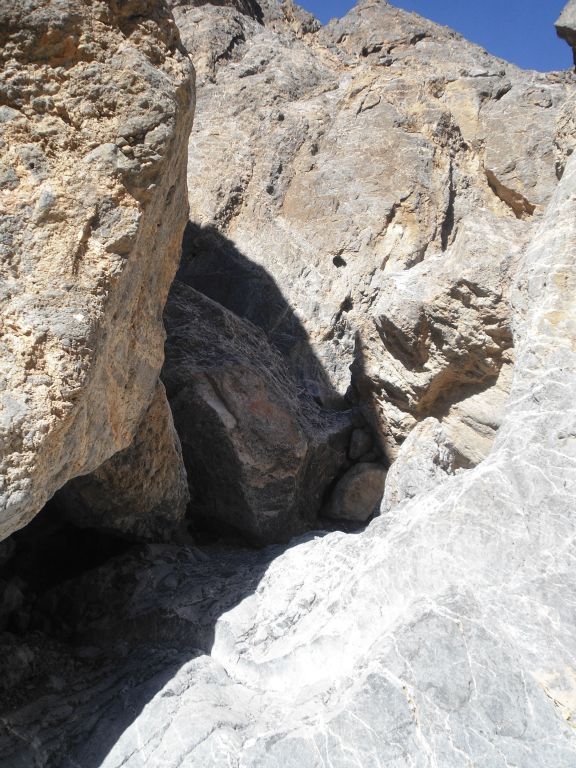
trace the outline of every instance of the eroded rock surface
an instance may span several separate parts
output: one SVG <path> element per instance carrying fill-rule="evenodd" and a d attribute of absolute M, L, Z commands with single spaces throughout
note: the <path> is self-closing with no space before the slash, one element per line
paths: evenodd
<path fill-rule="evenodd" d="M 194 199 L 221 212 L 189 230 L 188 256 L 181 276 L 229 304 L 239 318 L 186 287 L 176 286 L 187 298 L 166 313 L 173 326 L 177 398 L 193 370 L 191 401 L 212 410 L 210 429 L 223 420 L 228 442 L 251 401 L 234 375 L 240 364 L 236 345 L 265 383 L 266 402 L 290 406 L 292 393 L 335 404 L 350 384 L 345 366 L 354 362 L 353 385 L 377 425 L 387 452 L 399 456 L 388 477 L 392 497 L 384 515 L 356 534 L 318 532 L 264 551 L 147 544 L 69 577 L 40 582 L 30 605 L 18 582 L 23 578 L 9 541 L 0 544 L 0 591 L 9 622 L 1 634 L 0 765 L 7 768 L 163 768 L 180 765 L 245 768 L 389 768 L 572 768 L 576 763 L 576 590 L 574 543 L 576 536 L 576 263 L 575 259 L 576 165 L 573 112 L 565 97 L 571 77 L 521 73 L 432 25 L 379 2 L 363 3 L 345 19 L 318 33 L 288 7 L 263 6 L 264 25 L 252 18 L 250 2 L 231 6 L 183 8 L 190 30 L 211 30 L 210 47 L 227 39 L 224 56 L 205 56 L 202 82 L 225 115 L 218 125 L 209 115 L 195 140 L 207 157 L 219 147 L 227 173 Z M 416 196 L 396 209 L 393 247 L 383 229 L 379 252 L 368 218 L 382 214 L 386 168 Z M 375 177 L 366 171 L 361 131 L 350 118 L 380 109 L 380 135 L 391 142 L 371 158 Z M 326 128 L 311 156 L 290 144 L 301 116 L 320 115 Z M 443 123 L 427 101 L 435 64 L 441 87 L 434 97 L 464 138 L 447 151 Z M 269 199 L 301 176 L 294 211 L 310 199 L 307 225 Z M 208 380 L 220 360 L 234 386 L 223 399 Z M 366 461 L 373 446 L 357 432 L 348 445 L 348 456 Z M 253 101 L 251 112 L 224 89 L 239 76 Z M 327 272 L 320 255 L 333 236 L 345 249 L 329 256 L 337 273 Z M 323 164 L 310 186 L 293 157 Z M 275 268 L 260 228 L 284 246 Z M 404 480 L 414 455 L 422 474 L 420 491 Z M 376 78 L 377 94 L 355 90 L 360 74 Z M 256 119 L 269 139 L 270 153 L 251 154 L 259 139 Z M 262 184 L 268 160 L 276 174 L 271 192 Z M 275 163 L 279 145 L 286 150 L 286 177 Z M 239 191 L 237 170 L 244 162 L 251 171 Z M 282 369 L 282 388 L 270 386 L 270 372 Z M 206 343 L 196 330 L 212 315 Z M 320 88 L 298 91 L 309 75 Z M 312 206 L 325 213 L 313 231 Z M 277 289 L 263 309 L 260 291 Z M 227 341 L 217 350 L 210 327 Z M 241 289 L 226 278 L 248 275 Z M 379 253 L 385 267 L 366 268 Z M 396 147 L 407 161 L 391 165 Z M 344 276 L 357 257 L 356 279 Z M 278 83 L 291 98 L 275 99 Z M 249 139 L 237 150 L 242 125 Z"/>
<path fill-rule="evenodd" d="M 0 539 L 26 523 L 68 479 L 94 470 L 115 453 L 128 447 L 152 398 L 163 358 L 162 310 L 176 268 L 187 209 L 185 172 L 187 145 L 193 110 L 192 66 L 165 3 L 148 0 L 112 3 L 71 0 L 47 4 L 38 0 L 5 0 L 0 7 L 0 173 L 2 221 L 1 436 Z"/>
<path fill-rule="evenodd" d="M 576 418 L 574 388 L 576 377 L 576 268 L 573 245 L 576 214 L 576 161 L 573 157 L 525 255 L 514 294 L 515 376 L 510 398 L 492 453 L 480 466 L 448 479 L 429 493 L 397 506 L 359 535 L 335 533 L 298 540 L 287 550 L 201 552 L 185 547 L 151 546 L 51 590 L 44 597 L 53 631 L 30 636 L 24 649 L 11 634 L 2 634 L 3 658 L 9 660 L 0 751 L 0 765 L 83 766 L 163 768 L 180 763 L 217 768 L 229 764 L 244 768 L 317 768 L 321 766 L 388 765 L 400 768 L 464 768 L 470 765 L 495 768 L 572 768 L 576 760 L 575 716 L 576 602 L 573 499 L 576 494 Z"/>
<path fill-rule="evenodd" d="M 476 465 L 490 449 L 510 384 L 512 351 L 508 302 L 514 264 L 557 184 L 554 130 L 572 81 L 572 74 L 524 72 L 469 43 L 451 31 L 380 1 L 360 2 L 347 16 L 318 30 L 289 4 L 264 3 L 264 23 L 231 3 L 221 6 L 179 3 L 175 13 L 185 43 L 197 61 L 199 113 L 191 139 L 189 175 L 204 182 L 190 185 L 191 210 L 194 221 L 181 278 L 265 330 L 309 391 L 329 402 L 335 394 L 354 393 L 381 437 L 381 446 L 391 461 L 414 425 L 428 416 L 450 422 L 446 428 L 461 435 L 459 449 Z M 234 244 L 238 255 L 231 259 L 206 236 L 212 227 Z M 285 302 L 270 301 L 269 283 L 254 276 L 257 267 L 272 279 Z M 304 352 L 293 316 L 285 307 L 292 306 L 312 348 Z"/>
<path fill-rule="evenodd" d="M 179 438 L 174 427 L 172 415 L 163 385 L 158 382 L 152 401 L 143 416 L 130 446 L 114 455 L 91 474 L 72 479 L 56 496 L 56 502 L 65 509 L 67 518 L 78 526 L 114 531 L 141 539 L 168 540 L 179 537 L 189 500 L 188 484 Z"/>

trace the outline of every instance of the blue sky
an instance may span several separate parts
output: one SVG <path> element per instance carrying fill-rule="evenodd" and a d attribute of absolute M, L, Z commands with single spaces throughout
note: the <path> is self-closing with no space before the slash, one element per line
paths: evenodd
<path fill-rule="evenodd" d="M 392 0 L 392 5 L 416 12 L 439 23 L 448 25 L 494 54 L 526 68 L 531 68 L 546 71 L 573 67 L 572 54 L 567 44 L 556 37 L 554 24 L 567 0 Z M 344 15 L 354 4 L 354 0 L 296 0 L 303 6 L 313 13 L 324 23 L 331 18 Z"/>

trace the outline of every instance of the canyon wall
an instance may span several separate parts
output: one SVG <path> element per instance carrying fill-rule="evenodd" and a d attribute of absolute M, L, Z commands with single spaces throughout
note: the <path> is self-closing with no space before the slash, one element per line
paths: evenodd
<path fill-rule="evenodd" d="M 524 72 L 437 25 L 380 0 L 361 0 L 348 15 L 325 26 L 290 2 L 241 0 L 27 2 L 0 5 L 3 235 L 4 503 L 0 521 L 0 543 L 0 768 L 171 768 L 179 765 L 245 768 L 469 768 L 572 768 L 576 763 L 576 590 L 574 561 L 576 476 L 576 175 L 575 74 Z M 197 114 L 186 158 L 193 99 L 189 51 L 197 69 Z M 557 25 L 570 44 L 571 2 Z M 189 203 L 178 276 L 173 282 Z"/>

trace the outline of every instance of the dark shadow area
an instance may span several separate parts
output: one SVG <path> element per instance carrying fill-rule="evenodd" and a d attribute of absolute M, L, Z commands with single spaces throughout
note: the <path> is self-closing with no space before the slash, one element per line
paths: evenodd
<path fill-rule="evenodd" d="M 227 545 L 199 548 L 162 544 L 134 545 L 103 538 L 96 532 L 75 530 L 48 504 L 31 532 L 23 531 L 2 543 L 2 554 L 10 553 L 2 568 L 0 586 L 5 612 L 0 630 L 0 648 L 4 662 L 0 685 L 0 768 L 28 768 L 34 764 L 49 768 L 99 768 L 115 744 L 182 667 L 211 654 L 217 619 L 254 593 L 270 563 L 286 550 L 286 545 L 257 550 Z M 7 610 L 6 595 L 17 589 L 22 597 Z M 303 536 L 300 541 L 326 533 L 322 531 Z"/>
<path fill-rule="evenodd" d="M 307 332 L 280 290 L 273 277 L 262 267 L 249 260 L 232 242 L 212 226 L 203 227 L 188 221 L 183 240 L 182 259 L 177 279 L 204 294 L 238 316 L 249 321 L 264 331 L 270 343 L 280 352 L 297 380 L 312 397 L 323 407 L 338 410 L 353 408 L 355 404 L 347 400 L 334 389 L 324 368 L 312 349 Z"/>
<path fill-rule="evenodd" d="M 0 651 L 4 660 L 0 682 L 0 768 L 79 768 L 99 768 L 118 740 L 184 665 L 208 662 L 219 618 L 254 593 L 270 564 L 288 548 L 334 529 L 356 534 L 366 527 L 360 524 L 320 520 L 325 530 L 311 532 L 286 544 L 253 549 L 231 529 L 224 540 L 218 525 L 196 524 L 195 539 L 202 547 L 184 544 L 132 543 L 99 530 L 78 528 L 67 520 L 55 497 L 28 527 L 0 544 Z M 271 345 L 280 353 L 304 400 L 313 402 L 319 418 L 349 418 L 351 430 L 369 432 L 356 392 L 352 387 L 346 397 L 337 392 L 311 347 L 305 329 L 267 271 L 252 262 L 212 227 L 202 228 L 190 222 L 185 233 L 179 279 L 262 330 Z M 326 483 L 320 513 L 340 476 L 357 462 L 380 460 L 380 451 L 368 434 L 366 446 L 353 455 L 345 448 L 339 472 Z"/>

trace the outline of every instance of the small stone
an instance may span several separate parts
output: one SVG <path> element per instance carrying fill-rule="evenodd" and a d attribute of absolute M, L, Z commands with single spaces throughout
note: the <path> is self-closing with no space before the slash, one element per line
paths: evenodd
<path fill-rule="evenodd" d="M 372 450 L 373 443 L 371 435 L 365 429 L 355 429 L 352 433 L 348 452 L 349 460 L 356 461 Z"/>
<path fill-rule="evenodd" d="M 379 506 L 384 492 L 386 472 L 382 465 L 374 463 L 361 463 L 352 467 L 338 482 L 333 492 L 326 516 L 333 519 L 362 523 L 367 521 Z"/>

